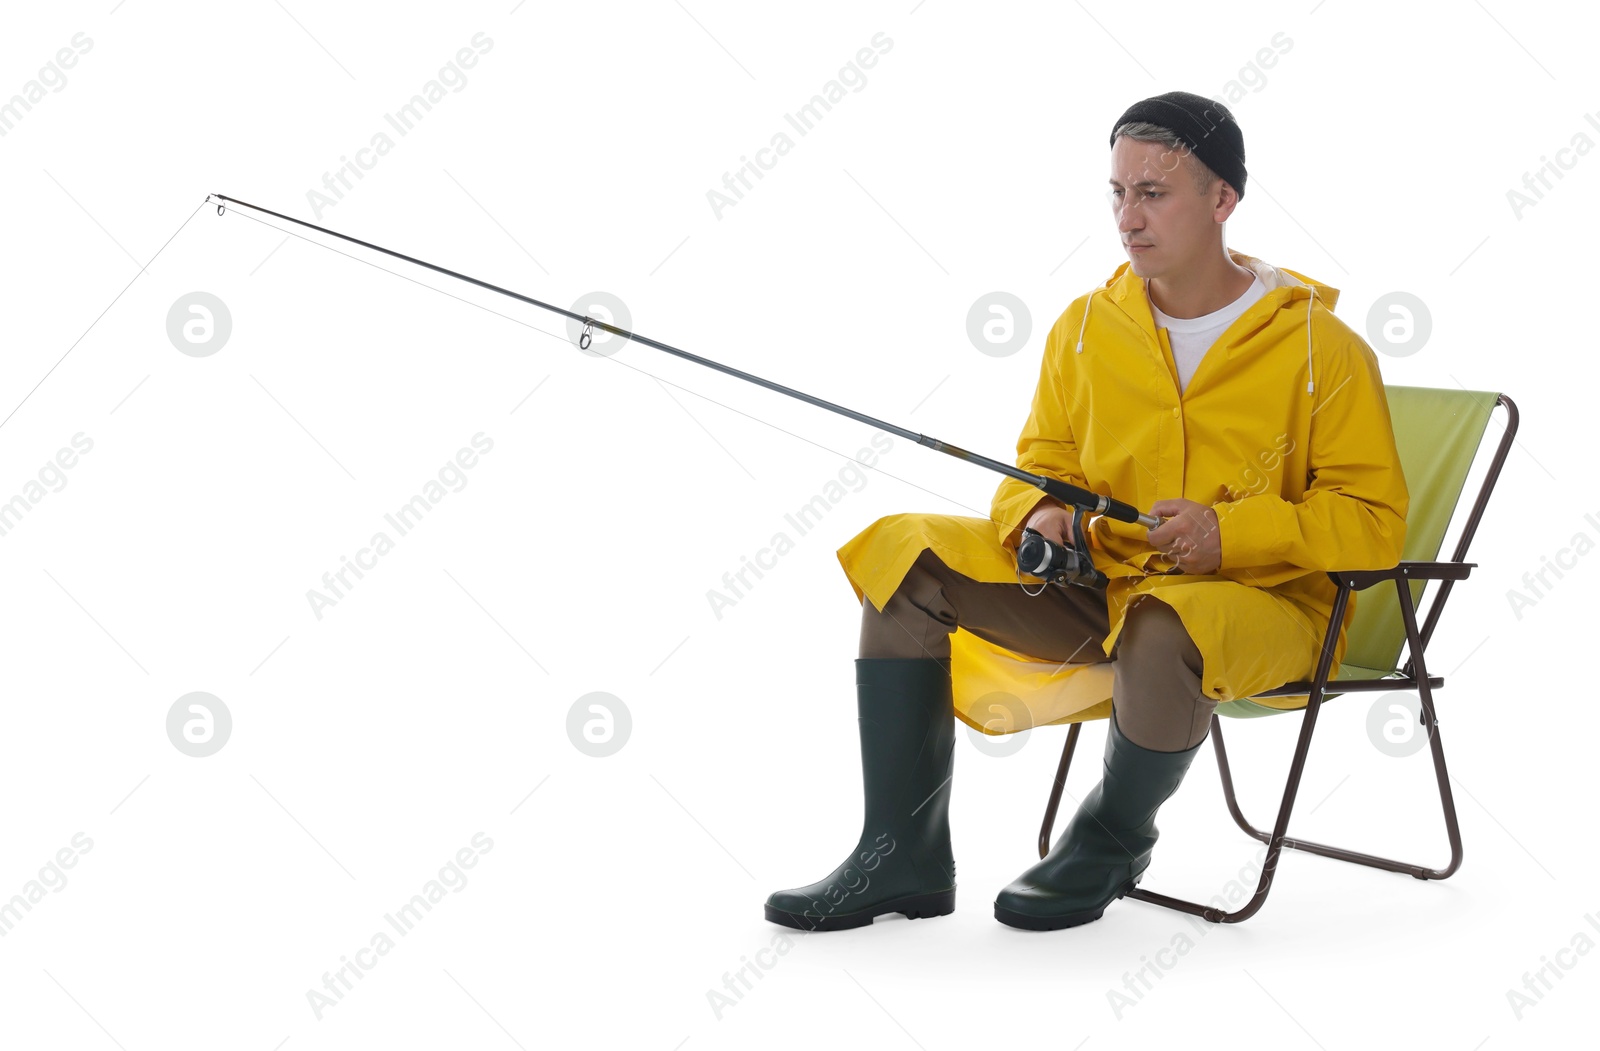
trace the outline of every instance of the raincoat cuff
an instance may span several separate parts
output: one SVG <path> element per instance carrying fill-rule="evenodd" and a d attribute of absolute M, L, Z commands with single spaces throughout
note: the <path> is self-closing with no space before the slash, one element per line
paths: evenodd
<path fill-rule="evenodd" d="M 1255 494 L 1236 501 L 1225 501 L 1211 505 L 1217 516 L 1220 547 L 1220 569 L 1233 569 L 1274 564 L 1282 560 L 1276 548 L 1277 539 L 1286 536 L 1291 524 L 1284 521 L 1284 515 L 1293 516 L 1292 506 L 1280 497 L 1270 494 Z"/>
<path fill-rule="evenodd" d="M 1028 491 L 1011 500 L 1009 509 L 1002 507 L 996 508 L 992 518 L 995 524 L 1000 544 L 1010 550 L 1016 546 L 1010 543 L 1013 533 L 1017 532 L 1039 505 L 1050 498 L 1031 487 Z"/>

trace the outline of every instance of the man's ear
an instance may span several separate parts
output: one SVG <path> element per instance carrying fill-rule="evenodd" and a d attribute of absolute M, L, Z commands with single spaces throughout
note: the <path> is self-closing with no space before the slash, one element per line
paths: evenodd
<path fill-rule="evenodd" d="M 1240 199 L 1234 187 L 1224 179 L 1219 178 L 1213 188 L 1214 212 L 1214 219 L 1219 224 L 1225 222 L 1230 216 L 1239 203 Z"/>

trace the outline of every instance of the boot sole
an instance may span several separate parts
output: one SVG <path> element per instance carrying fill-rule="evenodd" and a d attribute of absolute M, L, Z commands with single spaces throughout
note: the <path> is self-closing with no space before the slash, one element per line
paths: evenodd
<path fill-rule="evenodd" d="M 1114 897 L 1096 909 L 1076 913 L 1044 917 L 1021 913 L 1002 907 L 997 903 L 994 907 L 996 920 L 1011 927 L 1029 930 L 1059 930 L 1085 924 L 1101 918 L 1106 908 L 1115 901 L 1124 897 L 1140 880 L 1136 878 L 1125 882 L 1118 890 Z"/>
<path fill-rule="evenodd" d="M 871 924 L 878 915 L 898 912 L 910 919 L 930 918 L 953 913 L 955 905 L 955 888 L 946 891 L 909 896 L 891 900 L 855 913 L 814 918 L 808 915 L 791 913 L 769 905 L 764 906 L 766 920 L 785 926 L 807 931 L 826 931 L 850 929 Z"/>

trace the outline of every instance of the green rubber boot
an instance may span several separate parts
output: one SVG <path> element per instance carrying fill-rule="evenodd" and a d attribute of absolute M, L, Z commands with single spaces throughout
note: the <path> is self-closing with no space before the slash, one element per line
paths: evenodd
<path fill-rule="evenodd" d="M 865 810 L 861 834 L 854 850 L 833 872 L 815 884 L 771 893 L 765 905 L 766 920 L 807 931 L 848 929 L 870 924 L 880 914 L 900 912 L 910 919 L 946 915 L 954 910 L 955 872 L 948 818 L 955 734 L 949 659 L 913 658 L 856 659 L 857 699 Z"/>
<path fill-rule="evenodd" d="M 995 901 L 995 919 L 1010 926 L 1034 930 L 1051 930 L 1080 925 L 1100 918 L 1106 907 L 1132 890 L 1148 867 L 1158 832 L 1154 819 L 1159 808 L 1176 791 L 1203 742 L 1181 752 L 1158 752 L 1138 746 L 1122 735 L 1113 710 L 1105 749 L 1103 779 L 1084 798 L 1072 820 L 1045 857 L 1000 891 Z"/>

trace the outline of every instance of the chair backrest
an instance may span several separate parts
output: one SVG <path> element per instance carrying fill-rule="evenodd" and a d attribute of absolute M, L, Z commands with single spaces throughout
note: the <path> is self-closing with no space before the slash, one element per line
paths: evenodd
<path fill-rule="evenodd" d="M 1385 385 L 1385 389 L 1399 456 L 1410 498 L 1403 561 L 1437 561 L 1444 538 L 1459 502 L 1464 484 L 1481 444 L 1492 411 L 1503 399 L 1495 392 Z M 1406 639 L 1397 593 L 1386 583 L 1358 592 L 1355 615 L 1348 631 L 1344 664 L 1384 671 L 1396 670 Z M 1515 428 L 1514 409 L 1508 399 L 1504 401 L 1512 415 L 1495 462 L 1487 475 L 1465 525 L 1452 560 L 1464 560 L 1467 544 L 1473 535 Z M 1412 601 L 1419 609 L 1427 581 L 1412 582 Z"/>

